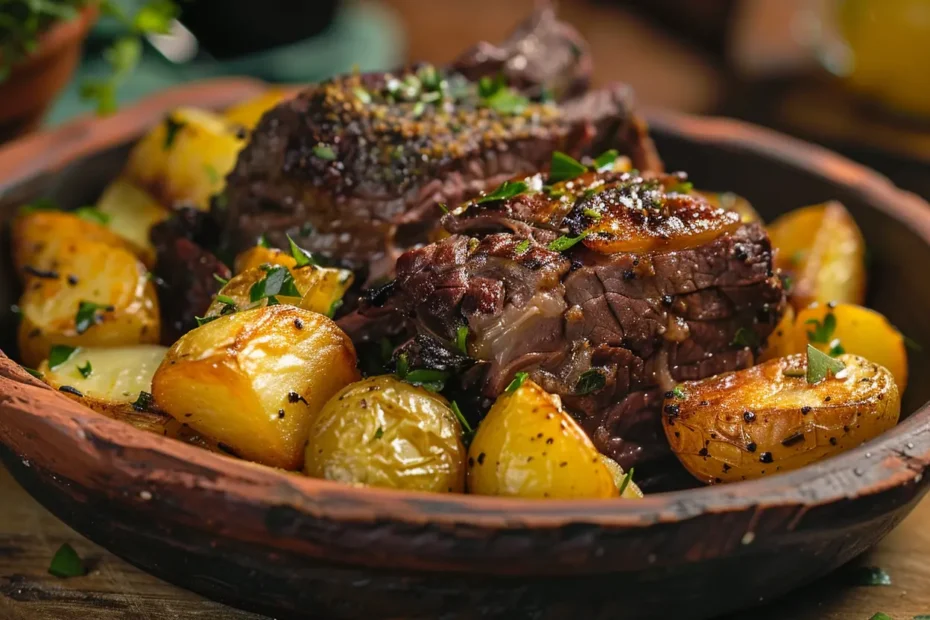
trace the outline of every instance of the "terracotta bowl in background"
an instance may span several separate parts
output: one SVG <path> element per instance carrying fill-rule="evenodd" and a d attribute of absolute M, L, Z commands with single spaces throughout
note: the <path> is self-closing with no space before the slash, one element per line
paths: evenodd
<path fill-rule="evenodd" d="M 81 10 L 76 18 L 56 23 L 40 37 L 36 51 L 15 65 L 6 80 L 0 83 L 0 144 L 37 128 L 53 100 L 71 79 L 81 57 L 82 45 L 97 17 L 98 13 L 96 6 L 87 6 Z"/>
<path fill-rule="evenodd" d="M 653 495 L 641 501 L 534 501 L 358 488 L 280 472 L 142 432 L 87 410 L 36 380 L 0 354 L 0 456 L 19 482 L 39 501 L 76 530 L 134 564 L 166 580 L 216 599 L 281 618 L 519 618 L 558 619 L 704 618 L 767 601 L 821 576 L 867 549 L 900 522 L 929 487 L 930 452 L 930 364 L 922 354 L 911 359 L 912 381 L 903 403 L 904 419 L 897 427 L 857 449 L 800 470 L 755 481 Z M 767 219 L 795 207 L 832 198 L 843 201 L 860 223 L 872 252 L 871 303 L 914 339 L 930 345 L 930 283 L 924 274 L 930 262 L 930 206 L 878 175 L 819 148 L 738 122 L 653 114 L 654 134 L 669 168 L 688 170 L 698 188 L 733 190 L 748 197 Z M 109 119 L 86 119 L 0 150 L 0 221 L 9 221 L 19 204 L 42 194 L 74 207 L 91 202 L 122 165 L 130 143 L 179 103 L 217 108 L 259 91 L 257 84 L 228 81 L 173 89 Z M 6 309 L 15 300 L 7 245 L 1 245 L 5 284 L 0 289 L 0 334 L 11 334 L 14 318 Z"/>

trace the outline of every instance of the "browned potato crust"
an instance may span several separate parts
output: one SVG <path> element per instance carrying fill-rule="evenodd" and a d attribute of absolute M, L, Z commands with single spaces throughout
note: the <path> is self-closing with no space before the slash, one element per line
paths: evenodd
<path fill-rule="evenodd" d="M 681 383 L 677 391 L 683 395 L 666 398 L 662 420 L 672 450 L 691 473 L 705 483 L 745 480 L 794 469 L 858 446 L 895 425 L 900 411 L 899 393 L 892 374 L 886 369 L 863 358 L 848 354 L 837 357 L 847 365 L 839 374 L 812 385 L 802 376 L 788 376 L 806 365 L 806 355 L 798 354 L 769 361 L 745 370 L 723 374 L 700 381 Z"/>

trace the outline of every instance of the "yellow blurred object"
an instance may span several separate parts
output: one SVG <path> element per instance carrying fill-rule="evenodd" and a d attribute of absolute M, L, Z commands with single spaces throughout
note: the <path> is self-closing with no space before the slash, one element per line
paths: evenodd
<path fill-rule="evenodd" d="M 250 131 L 256 127 L 264 113 L 275 107 L 281 102 L 289 97 L 288 91 L 280 88 L 272 88 L 261 95 L 227 109 L 224 115 L 228 121 L 241 126 Z"/>
<path fill-rule="evenodd" d="M 839 0 L 836 7 L 837 24 L 845 45 L 838 62 L 830 62 L 830 68 L 842 74 L 851 88 L 875 99 L 895 110 L 913 115 L 930 116 L 930 9 L 929 0 Z"/>

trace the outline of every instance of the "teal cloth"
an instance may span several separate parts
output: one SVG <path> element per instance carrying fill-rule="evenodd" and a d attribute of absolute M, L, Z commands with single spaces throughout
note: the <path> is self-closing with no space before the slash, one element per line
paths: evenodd
<path fill-rule="evenodd" d="M 374 3 L 344 2 L 330 28 L 315 37 L 298 43 L 227 61 L 199 60 L 184 64 L 173 64 L 153 48 L 146 46 L 139 66 L 120 88 L 117 96 L 121 106 L 172 85 L 213 77 L 230 76 L 249 76 L 277 83 L 306 83 L 319 81 L 333 75 L 350 71 L 356 67 L 363 71 L 381 70 L 399 65 L 403 58 L 403 41 L 400 27 L 391 10 Z M 97 54 L 87 54 L 74 78 L 56 102 L 46 119 L 46 125 L 56 125 L 75 115 L 93 110 L 93 103 L 79 99 L 79 86 L 84 79 L 108 74 L 106 62 Z M 114 21 L 103 19 L 95 28 L 91 36 L 92 47 L 99 47 L 120 34 Z M 124 0 L 130 5 L 134 0 Z"/>

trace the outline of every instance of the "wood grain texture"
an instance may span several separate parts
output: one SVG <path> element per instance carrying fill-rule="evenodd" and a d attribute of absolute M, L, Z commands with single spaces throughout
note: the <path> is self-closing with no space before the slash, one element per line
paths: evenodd
<path fill-rule="evenodd" d="M 197 592 L 280 617 L 304 617 L 310 609 L 321 618 L 432 618 L 437 616 L 523 618 L 701 618 L 746 607 L 809 583 L 864 551 L 899 524 L 930 484 L 930 411 L 925 407 L 930 383 L 915 381 L 905 401 L 906 419 L 896 428 L 854 451 L 787 474 L 744 483 L 655 495 L 638 502 L 540 501 L 360 489 L 278 472 L 144 433 L 94 413 L 40 383 L 0 355 L 0 456 L 27 491 L 79 532 L 143 569 Z M 732 189 L 749 197 L 768 217 L 808 201 L 841 198 L 861 223 L 876 257 L 874 290 L 887 296 L 877 305 L 911 336 L 930 343 L 930 287 L 909 265 L 930 264 L 930 206 L 890 185 L 885 179 L 826 151 L 737 123 L 666 115 L 654 117 L 661 150 L 671 166 L 692 170 L 700 187 Z M 45 159 L 13 162 L 0 172 L 0 212 L 25 191 L 49 191 L 51 171 L 63 166 L 71 174 L 59 193 L 87 196 L 91 179 L 115 175 L 119 158 L 102 168 L 98 153 L 126 144 L 165 112 L 149 101 L 142 116 L 128 109 L 101 128 L 85 121 L 81 140 L 69 126 L 39 139 Z M 930 376 L 926 358 L 914 359 L 914 377 Z M 198 96 L 220 98 L 204 86 Z"/>

